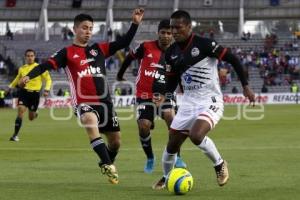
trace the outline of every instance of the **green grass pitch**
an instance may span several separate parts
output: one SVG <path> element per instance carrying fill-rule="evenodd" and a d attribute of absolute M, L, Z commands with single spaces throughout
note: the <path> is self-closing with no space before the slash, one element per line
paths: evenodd
<path fill-rule="evenodd" d="M 31 122 L 26 118 L 23 123 L 20 136 L 20 142 L 8 142 L 9 137 L 12 133 L 16 110 L 6 109 L 0 109 L 0 200 L 7 200 L 17 199 L 26 200 L 118 200 L 131 200 L 138 199 L 161 200 L 165 199 L 212 200 L 245 200 L 249 199 L 258 200 L 296 200 L 300 198 L 300 105 L 269 105 L 264 107 L 264 112 L 256 113 L 248 113 L 247 116 L 257 117 L 263 115 L 263 120 L 246 120 L 243 112 L 246 111 L 235 106 L 225 106 L 225 115 L 232 117 L 236 116 L 237 120 L 222 120 L 210 135 L 215 142 L 224 158 L 229 162 L 230 178 L 229 184 L 221 188 L 217 185 L 214 171 L 210 162 L 198 148 L 194 147 L 189 140 L 182 146 L 182 156 L 194 178 L 194 189 L 185 196 L 175 196 L 165 191 L 153 191 L 150 186 L 161 177 L 161 155 L 167 140 L 167 130 L 162 120 L 156 120 L 156 127 L 152 134 L 156 160 L 156 168 L 152 174 L 144 174 L 143 169 L 145 157 L 139 143 L 135 119 L 127 120 L 123 118 L 130 118 L 131 112 L 120 111 L 118 115 L 124 119 L 120 120 L 122 132 L 122 146 L 116 164 L 119 171 L 120 181 L 119 185 L 111 185 L 101 173 L 97 165 L 97 157 L 91 149 L 84 129 L 79 127 L 75 119 L 57 121 L 52 119 L 50 110 L 44 109 L 39 111 L 39 118 L 35 121 Z M 65 109 L 57 109 L 52 113 L 57 117 L 68 117 L 69 111 Z"/>

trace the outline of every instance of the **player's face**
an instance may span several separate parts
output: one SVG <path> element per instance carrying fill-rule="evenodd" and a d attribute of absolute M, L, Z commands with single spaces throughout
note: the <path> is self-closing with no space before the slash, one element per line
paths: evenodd
<path fill-rule="evenodd" d="M 25 54 L 25 58 L 26 64 L 30 64 L 29 65 L 34 63 L 35 59 L 35 53 L 30 51 Z"/>
<path fill-rule="evenodd" d="M 190 35 L 191 31 L 191 24 L 188 24 L 181 18 L 177 19 L 172 19 L 170 20 L 170 24 L 173 36 L 176 42 L 182 42 L 186 40 Z"/>
<path fill-rule="evenodd" d="M 158 34 L 158 38 L 160 45 L 166 47 L 170 46 L 171 43 L 173 39 L 172 34 L 172 33 L 171 29 L 165 28 L 163 28 L 159 30 Z"/>
<path fill-rule="evenodd" d="M 75 36 L 75 40 L 81 44 L 87 44 L 90 39 L 91 39 L 92 35 L 93 27 L 93 23 L 90 21 L 85 20 L 76 26 L 75 24 L 73 31 L 74 29 Z"/>

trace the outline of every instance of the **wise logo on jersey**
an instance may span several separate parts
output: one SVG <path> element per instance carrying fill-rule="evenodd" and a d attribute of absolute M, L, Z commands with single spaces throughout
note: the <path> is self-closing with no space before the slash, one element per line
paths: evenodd
<path fill-rule="evenodd" d="M 77 72 L 79 77 L 81 78 L 87 76 L 97 74 L 101 74 L 102 76 L 101 72 L 101 68 L 99 67 L 88 66 L 87 68 L 79 72 Z"/>
<path fill-rule="evenodd" d="M 152 77 L 156 79 L 157 80 L 159 81 L 157 82 L 164 83 L 165 83 L 165 75 L 161 74 L 156 70 L 154 71 L 150 71 L 146 70 L 144 71 L 145 75 L 145 76 Z"/>

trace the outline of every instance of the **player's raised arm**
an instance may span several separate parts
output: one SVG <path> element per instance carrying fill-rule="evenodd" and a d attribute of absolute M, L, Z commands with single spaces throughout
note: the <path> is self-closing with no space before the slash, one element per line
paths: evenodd
<path fill-rule="evenodd" d="M 142 43 L 133 50 L 131 50 L 127 56 L 122 64 L 122 65 L 117 74 L 117 80 L 120 81 L 124 81 L 127 80 L 123 78 L 123 76 L 125 72 L 133 60 L 138 59 L 142 59 L 144 54 L 144 47 L 143 43 Z"/>
<path fill-rule="evenodd" d="M 111 56 L 112 55 L 117 51 L 124 48 L 129 46 L 131 42 L 135 35 L 139 25 L 142 20 L 144 14 L 144 10 L 140 8 L 133 10 L 132 19 L 132 23 L 127 33 L 119 38 L 119 39 L 115 41 L 108 44 L 108 54 L 104 55 L 107 57 Z M 105 49 L 104 45 L 101 49 Z M 105 53 L 105 50 L 104 51 Z"/>

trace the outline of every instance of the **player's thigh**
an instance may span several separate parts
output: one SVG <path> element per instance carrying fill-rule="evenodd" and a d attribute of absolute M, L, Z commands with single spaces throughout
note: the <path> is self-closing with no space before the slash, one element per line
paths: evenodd
<path fill-rule="evenodd" d="M 136 109 L 137 115 L 137 120 L 145 119 L 150 121 L 153 122 L 154 120 L 156 108 L 155 104 L 151 103 L 153 102 L 149 100 L 137 100 L 137 105 Z"/>
<path fill-rule="evenodd" d="M 18 105 L 18 110 L 17 108 L 18 112 L 18 117 L 23 118 L 24 113 L 27 111 L 27 107 L 23 105 Z"/>
<path fill-rule="evenodd" d="M 28 100 L 29 102 L 30 95 L 28 95 L 28 92 L 24 89 L 20 89 L 18 92 L 18 99 L 17 103 L 18 107 L 21 106 L 28 107 Z"/>
<path fill-rule="evenodd" d="M 196 145 L 199 145 L 211 129 L 211 126 L 209 122 L 208 124 L 208 121 L 200 119 L 196 119 L 190 131 L 190 138 L 192 142 Z"/>
<path fill-rule="evenodd" d="M 199 120 L 203 120 L 207 122 L 210 126 L 210 129 L 213 129 L 217 124 L 219 122 L 223 115 L 224 107 L 223 103 L 207 103 L 209 104 L 204 104 L 203 107 L 198 114 L 197 119 Z M 197 126 L 199 126 L 198 124 Z"/>
<path fill-rule="evenodd" d="M 162 112 L 162 120 L 163 118 L 165 122 L 168 127 L 170 127 L 171 123 L 172 123 L 173 119 L 175 116 L 175 108 L 166 108 L 168 109 L 163 109 Z"/>
<path fill-rule="evenodd" d="M 196 113 L 193 111 L 184 109 L 182 105 L 181 107 L 179 107 L 178 111 L 172 121 L 170 128 L 171 129 L 179 131 L 187 132 L 191 129 L 192 125 L 194 122 L 196 118 Z"/>
<path fill-rule="evenodd" d="M 170 125 L 170 124 L 172 120 L 175 115 L 176 111 L 176 102 L 172 99 L 166 99 L 163 103 L 159 108 L 158 111 L 158 115 L 163 119 L 167 122 L 166 123 Z"/>
<path fill-rule="evenodd" d="M 92 140 L 100 137 L 100 134 L 98 128 L 98 124 L 99 118 L 98 113 L 94 110 L 92 106 L 85 104 L 80 104 L 76 107 L 75 112 L 75 114 L 78 118 L 81 124 L 80 125 L 85 128 L 86 131 L 90 140 Z"/>
<path fill-rule="evenodd" d="M 38 108 L 40 100 L 40 93 L 38 92 L 30 92 L 26 98 L 27 98 L 27 106 L 30 112 L 36 112 Z"/>
<path fill-rule="evenodd" d="M 120 127 L 118 118 L 117 114 L 114 109 L 112 102 L 109 102 L 104 105 L 96 106 L 94 106 L 95 111 L 99 114 L 99 121 L 98 125 L 99 127 L 99 132 L 103 133 L 114 132 L 118 132 L 120 131 Z"/>
<path fill-rule="evenodd" d="M 98 128 L 98 121 L 97 117 L 95 113 L 91 111 L 92 112 L 86 112 L 80 115 L 80 120 L 83 126 L 86 127 L 94 127 Z"/>

